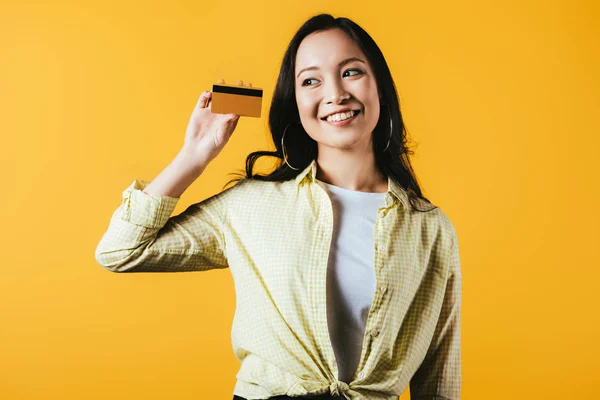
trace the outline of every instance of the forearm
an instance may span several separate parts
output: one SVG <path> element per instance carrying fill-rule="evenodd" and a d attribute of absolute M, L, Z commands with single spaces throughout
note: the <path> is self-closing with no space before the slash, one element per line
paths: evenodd
<path fill-rule="evenodd" d="M 185 191 L 203 172 L 209 162 L 204 160 L 192 160 L 192 156 L 181 150 L 171 163 L 153 180 L 146 187 L 143 191 L 148 194 L 158 196 L 166 196 L 179 198 Z"/>

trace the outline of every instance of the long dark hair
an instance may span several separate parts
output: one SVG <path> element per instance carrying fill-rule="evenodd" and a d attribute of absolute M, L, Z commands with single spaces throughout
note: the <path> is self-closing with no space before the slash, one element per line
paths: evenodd
<path fill-rule="evenodd" d="M 249 154 L 246 159 L 246 174 L 232 173 L 238 177 L 231 180 L 225 185 L 244 179 L 252 179 L 266 181 L 285 181 L 293 179 L 315 159 L 317 154 L 317 143 L 306 133 L 301 124 L 295 97 L 295 62 L 298 49 L 303 39 L 311 33 L 333 29 L 340 29 L 356 42 L 369 60 L 374 72 L 378 87 L 381 107 L 380 117 L 373 134 L 373 149 L 377 168 L 387 177 L 390 176 L 407 191 L 411 205 L 415 210 L 425 212 L 438 207 L 427 210 L 421 210 L 415 207 L 414 199 L 421 199 L 432 204 L 423 194 L 412 169 L 409 157 L 414 152 L 407 147 L 408 140 L 400 109 L 396 88 L 388 66 L 380 49 L 368 33 L 352 20 L 343 17 L 335 18 L 329 14 L 320 14 L 311 18 L 302 25 L 291 40 L 284 55 L 269 111 L 269 126 L 276 151 L 256 151 Z M 263 156 L 272 156 L 280 159 L 277 168 L 267 175 L 253 174 L 253 167 L 258 158 Z M 285 163 L 281 141 L 286 126 L 285 141 L 285 150 L 288 163 L 300 170 L 294 170 Z M 390 142 L 388 149 L 384 151 L 389 138 Z M 393 129 L 390 134 L 390 117 Z"/>

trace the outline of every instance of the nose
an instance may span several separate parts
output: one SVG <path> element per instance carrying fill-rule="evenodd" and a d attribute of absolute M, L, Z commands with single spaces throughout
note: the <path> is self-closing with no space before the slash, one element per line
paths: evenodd
<path fill-rule="evenodd" d="M 327 104 L 332 103 L 339 103 L 339 102 L 349 98 L 350 96 L 345 89 L 343 83 L 341 83 L 337 80 L 333 79 L 335 80 L 331 80 L 329 85 L 326 84 L 325 92 L 325 96 L 327 100 Z"/>

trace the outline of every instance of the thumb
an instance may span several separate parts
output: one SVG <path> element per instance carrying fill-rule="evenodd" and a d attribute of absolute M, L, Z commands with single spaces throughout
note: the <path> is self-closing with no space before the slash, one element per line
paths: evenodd
<path fill-rule="evenodd" d="M 210 91 L 203 91 L 201 95 L 200 95 L 196 105 L 196 108 L 206 108 L 208 104 L 206 103 L 210 101 L 212 94 Z"/>

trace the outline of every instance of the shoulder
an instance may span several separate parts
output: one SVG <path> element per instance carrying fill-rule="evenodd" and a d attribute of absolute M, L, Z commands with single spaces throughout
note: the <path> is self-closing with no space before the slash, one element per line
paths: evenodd
<path fill-rule="evenodd" d="M 449 237 L 455 238 L 457 234 L 455 227 L 453 223 L 447 214 L 438 206 L 433 210 L 429 212 L 431 214 L 430 218 L 435 222 L 439 229 Z"/>
<path fill-rule="evenodd" d="M 242 197 L 260 194 L 265 194 L 274 191 L 281 190 L 282 186 L 286 186 L 291 181 L 278 182 L 280 181 L 266 181 L 255 179 L 243 178 L 237 181 L 235 185 L 224 190 L 231 191 L 231 196 L 238 196 Z"/>
<path fill-rule="evenodd" d="M 222 191 L 217 195 L 224 198 L 230 206 L 240 206 L 244 207 L 251 206 L 255 207 L 259 205 L 273 204 L 274 202 L 278 203 L 285 200 L 290 194 L 295 192 L 293 186 L 295 186 L 293 181 L 266 181 L 247 178 L 242 178 L 233 185 Z"/>
<path fill-rule="evenodd" d="M 443 250 L 443 259 L 447 260 L 448 266 L 452 271 L 454 273 L 460 273 L 460 259 L 458 247 L 458 238 L 456 229 L 453 223 L 447 214 L 441 208 L 436 208 L 433 212 L 435 211 L 434 217 L 436 221 L 437 231 L 437 235 Z"/>
<path fill-rule="evenodd" d="M 441 260 L 448 260 L 456 251 L 458 244 L 457 232 L 453 222 L 445 211 L 438 206 L 426 212 L 422 212 L 413 210 L 410 214 L 412 218 L 418 218 L 412 225 L 421 233 L 421 243 L 427 243 L 426 250 L 436 252 Z"/>

